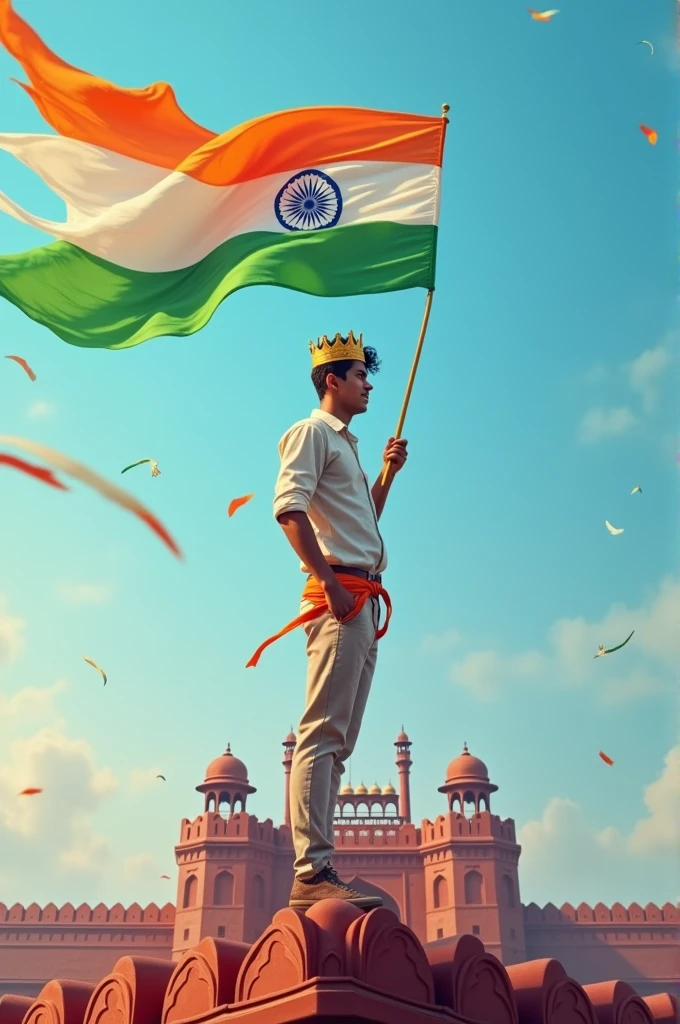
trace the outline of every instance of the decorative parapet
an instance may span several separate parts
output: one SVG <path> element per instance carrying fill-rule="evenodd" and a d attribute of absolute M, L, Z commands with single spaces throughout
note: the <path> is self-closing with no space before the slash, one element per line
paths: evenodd
<path fill-rule="evenodd" d="M 23 1019 L 24 1024 L 83 1024 L 87 1007 L 95 986 L 89 983 L 65 980 L 52 980 L 45 985 Z"/>
<path fill-rule="evenodd" d="M 17 903 L 8 908 L 0 902 L 0 924 L 76 924 L 80 925 L 93 924 L 121 924 L 130 925 L 163 924 L 173 925 L 175 915 L 175 905 L 168 902 L 160 908 L 153 902 L 143 909 L 137 902 L 126 908 L 119 903 L 107 908 L 103 903 L 91 908 L 89 904 L 83 903 L 77 908 L 68 902 L 59 908 L 53 903 L 48 904 L 43 908 L 34 903 L 27 907 Z"/>
<path fill-rule="evenodd" d="M 434 822 L 424 819 L 421 826 L 422 842 L 428 844 L 444 840 L 453 840 L 469 838 L 495 838 L 516 844 L 515 822 L 512 818 L 504 819 L 487 811 L 482 811 L 468 817 L 458 812 L 439 815 Z"/>
<path fill-rule="evenodd" d="M 234 1001 L 237 977 L 242 964 L 251 947 L 247 944 L 208 937 L 186 953 L 175 968 L 167 988 L 160 1018 L 162 1024 L 171 1024 L 199 1014 L 205 1014 L 217 1007 Z"/>
<path fill-rule="evenodd" d="M 167 986 L 174 969 L 173 964 L 151 958 L 124 956 L 117 961 L 112 972 L 97 985 L 91 997 L 83 1024 L 158 1024 Z"/>
<path fill-rule="evenodd" d="M 587 985 L 584 989 L 594 1009 L 598 1024 L 656 1024 L 648 1004 L 635 993 L 631 986 L 622 981 L 609 981 L 600 983 Z"/>
<path fill-rule="evenodd" d="M 0 1024 L 20 1024 L 34 1002 L 33 998 L 10 994 L 0 995 Z"/>
<path fill-rule="evenodd" d="M 341 900 L 324 900 L 306 912 L 290 908 L 282 909 L 253 946 L 207 937 L 176 964 L 144 957 L 123 957 L 97 986 L 71 981 L 49 981 L 35 1001 L 11 995 L 0 998 L 0 1024 L 257 1024 L 357 1020 L 395 1024 L 618 1024 L 678 1024 L 676 1002 L 669 994 L 642 999 L 625 983 L 615 981 L 582 987 L 568 977 L 560 963 L 550 958 L 504 968 L 475 936 L 464 935 L 421 946 L 414 933 L 384 907 L 365 913 Z"/>
<path fill-rule="evenodd" d="M 518 1024 L 518 1011 L 508 973 L 498 959 L 485 951 L 485 947 L 479 939 L 469 934 L 465 934 L 429 943 L 426 947 L 426 954 L 432 970 L 435 987 L 436 1002 L 471 1020 L 496 1024 Z"/>
<path fill-rule="evenodd" d="M 583 988 L 574 980 L 568 977 L 562 965 L 554 959 L 548 958 L 510 966 L 506 968 L 514 993 L 522 1024 L 593 1024 L 598 1024 L 595 1012 Z"/>
<path fill-rule="evenodd" d="M 239 1003 L 270 996 L 318 977 L 353 978 L 376 990 L 389 993 L 393 997 L 428 1004 L 434 1003 L 434 987 L 431 971 L 424 951 L 413 932 L 386 909 L 378 908 L 367 914 L 341 900 L 324 900 L 306 912 L 285 908 L 276 914 L 270 926 L 251 949 L 243 964 L 236 987 L 236 999 Z"/>
<path fill-rule="evenodd" d="M 523 907 L 526 926 L 545 924 L 572 924 L 647 923 L 660 924 L 667 923 L 680 924 L 680 908 L 668 902 L 661 907 L 649 902 L 644 909 L 637 903 L 632 903 L 627 908 L 617 902 L 610 908 L 600 902 L 593 907 L 583 901 L 576 909 L 569 903 L 563 904 L 559 909 L 550 902 L 542 908 L 533 902 Z"/>

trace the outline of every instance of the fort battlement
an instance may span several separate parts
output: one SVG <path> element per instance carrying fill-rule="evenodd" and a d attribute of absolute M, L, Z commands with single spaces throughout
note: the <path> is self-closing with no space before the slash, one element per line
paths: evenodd
<path fill-rule="evenodd" d="M 594 907 L 584 902 L 575 908 L 568 902 L 558 908 L 550 902 L 541 908 L 535 902 L 524 906 L 524 920 L 527 927 L 545 924 L 552 926 L 556 925 L 625 923 L 654 924 L 672 923 L 676 925 L 680 924 L 680 908 L 668 902 L 661 907 L 649 902 L 644 908 L 635 902 L 626 907 L 617 902 L 610 907 L 598 902 Z"/>
<path fill-rule="evenodd" d="M 35 902 L 26 907 L 17 902 L 8 908 L 5 904 L 0 903 L 0 924 L 35 924 L 60 926 L 65 925 L 106 925 L 119 926 L 124 924 L 128 928 L 135 925 L 173 925 L 175 916 L 175 906 L 171 902 L 159 907 L 153 902 L 144 908 L 135 902 L 126 908 L 119 903 L 109 908 L 102 904 L 91 907 L 85 902 L 76 908 L 69 902 L 60 907 L 51 902 L 42 908 Z"/>
<path fill-rule="evenodd" d="M 261 821 L 255 816 L 244 811 L 239 811 L 226 818 L 217 812 L 205 812 L 192 819 L 182 819 L 180 830 L 180 843 L 193 842 L 201 840 L 229 838 L 258 841 L 278 847 L 290 845 L 290 830 L 285 824 L 275 827 L 271 818 Z"/>
<path fill-rule="evenodd" d="M 515 822 L 512 818 L 504 819 L 487 811 L 480 811 L 469 818 L 458 812 L 451 812 L 438 816 L 432 823 L 427 819 L 423 819 L 421 828 L 423 844 L 427 844 L 444 840 L 453 840 L 470 837 L 477 838 L 491 838 L 503 840 L 512 843 L 516 843 Z"/>

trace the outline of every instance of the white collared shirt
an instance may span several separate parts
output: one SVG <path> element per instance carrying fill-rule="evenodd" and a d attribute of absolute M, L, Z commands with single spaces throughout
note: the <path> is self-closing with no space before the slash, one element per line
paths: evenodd
<path fill-rule="evenodd" d="M 295 423 L 282 437 L 278 446 L 281 462 L 275 489 L 274 515 L 277 519 L 283 512 L 304 511 L 310 520 L 322 553 L 329 563 L 364 569 L 370 572 L 383 572 L 387 564 L 385 546 L 379 531 L 376 511 L 368 480 L 359 463 L 357 439 L 337 417 L 316 407 L 309 417 Z M 301 562 L 302 571 L 309 573 L 308 567 Z"/>

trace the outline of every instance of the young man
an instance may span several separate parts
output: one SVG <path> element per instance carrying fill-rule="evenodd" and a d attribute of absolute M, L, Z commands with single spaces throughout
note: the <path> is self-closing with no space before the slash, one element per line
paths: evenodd
<path fill-rule="evenodd" d="M 333 819 L 345 760 L 350 756 L 356 743 L 376 663 L 378 640 L 387 627 L 379 628 L 379 595 L 390 601 L 380 582 L 388 560 L 378 524 L 393 474 L 404 466 L 407 440 L 390 438 L 382 457 L 392 465 L 384 488 L 379 478 L 371 488 L 358 460 L 357 439 L 348 429 L 353 417 L 367 412 L 372 387 L 367 378 L 379 368 L 377 353 L 352 334 L 311 342 L 312 378 L 321 406 L 289 429 L 279 443 L 281 464 L 275 492 L 274 513 L 308 578 L 300 611 L 313 617 L 304 622 L 308 659 L 306 705 L 299 727 L 291 769 L 290 808 L 295 857 L 295 877 L 289 905 L 304 908 L 323 898 L 340 898 L 364 908 L 382 905 L 379 898 L 364 896 L 341 881 L 331 866 L 334 844 Z"/>

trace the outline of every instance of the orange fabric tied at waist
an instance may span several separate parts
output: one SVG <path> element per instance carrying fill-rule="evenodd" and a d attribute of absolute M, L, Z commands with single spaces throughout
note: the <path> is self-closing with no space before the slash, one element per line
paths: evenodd
<path fill-rule="evenodd" d="M 381 639 L 387 631 L 392 611 L 391 599 L 381 583 L 344 573 L 338 573 L 337 577 L 348 591 L 357 596 L 356 604 L 350 613 L 339 622 L 349 623 L 361 610 L 369 598 L 383 598 L 386 608 L 386 618 L 383 626 L 376 631 L 376 640 Z M 314 607 L 295 618 L 279 632 L 262 643 L 245 666 L 255 668 L 264 649 L 294 629 L 320 616 L 329 609 L 322 586 L 313 578 L 307 581 L 302 594 L 302 599 L 313 603 Z"/>

